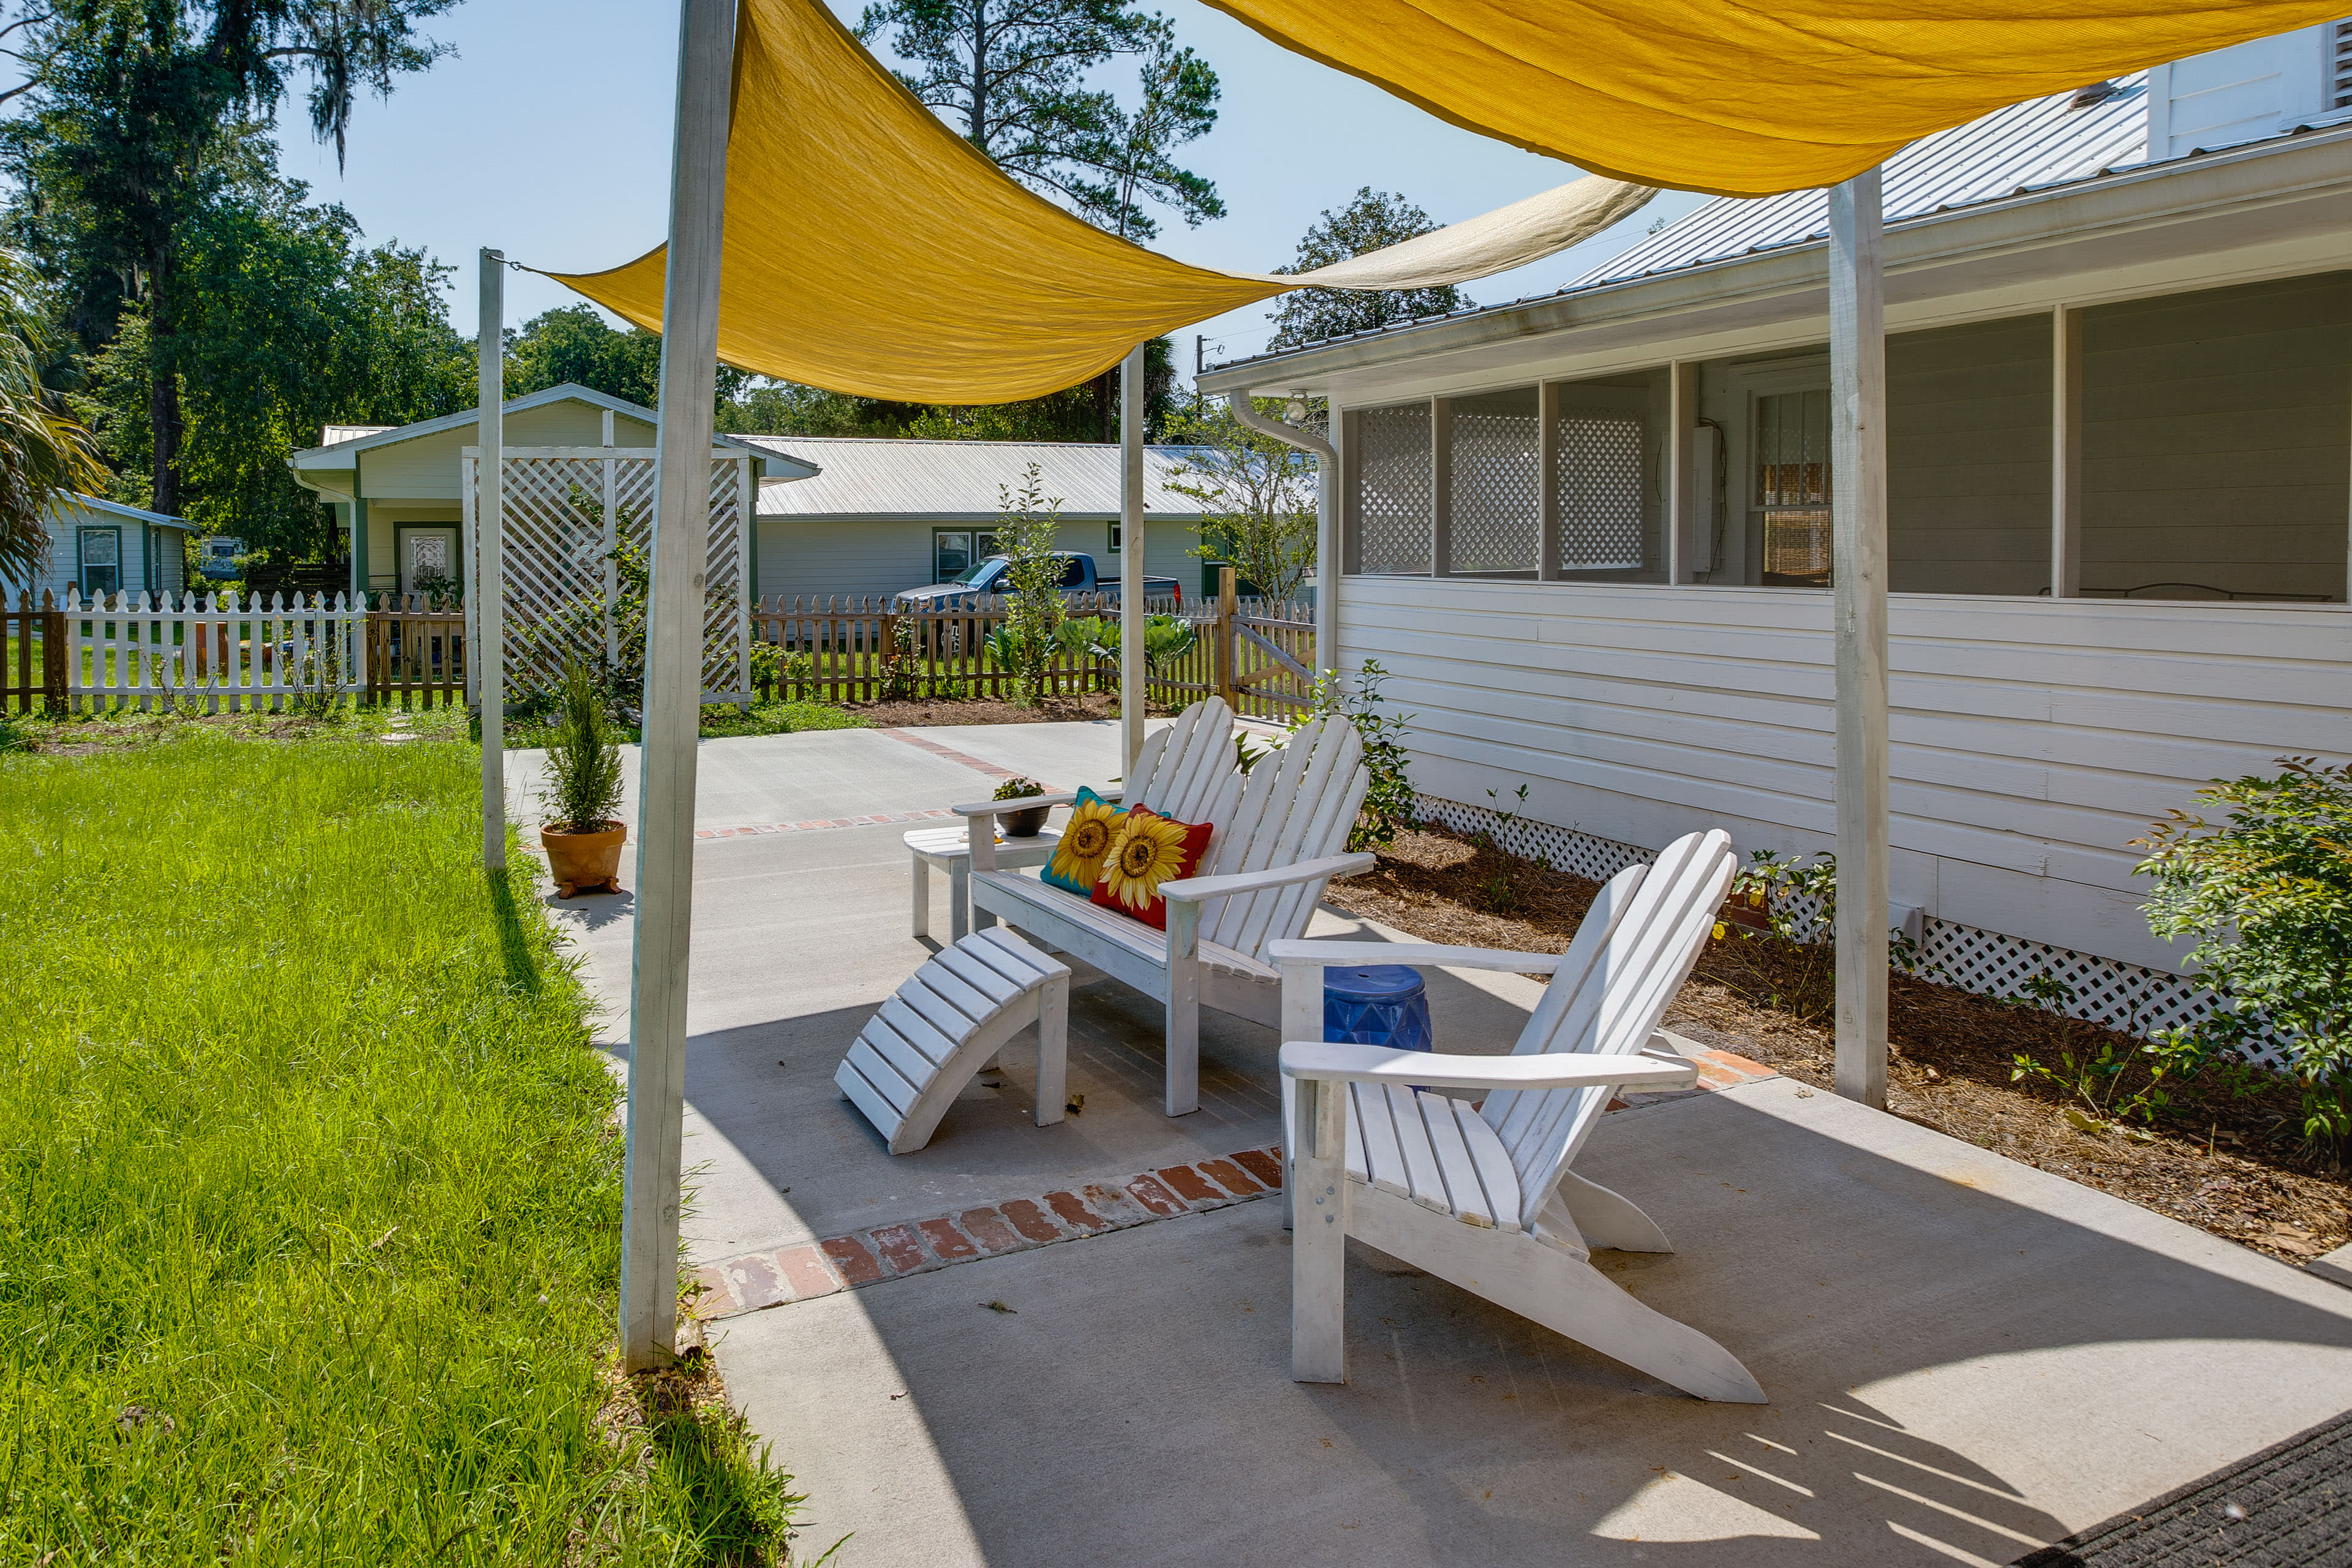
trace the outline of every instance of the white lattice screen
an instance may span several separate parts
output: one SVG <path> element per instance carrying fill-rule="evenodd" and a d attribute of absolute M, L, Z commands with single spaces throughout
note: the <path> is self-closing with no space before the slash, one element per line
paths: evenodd
<path fill-rule="evenodd" d="M 655 455 L 650 449 L 585 447 L 506 447 L 502 519 L 505 613 L 501 641 L 507 686 L 514 696 L 551 690 L 573 657 L 612 669 L 622 666 L 624 631 L 615 615 L 622 584 L 614 552 L 624 543 L 642 556 L 648 553 L 655 501 Z M 704 622 L 703 701 L 747 702 L 750 699 L 749 501 L 757 496 L 749 455 L 713 452 Z M 476 569 L 478 448 L 466 448 L 461 460 L 461 517 L 466 563 Z M 467 594 L 469 634 L 478 595 Z"/>
<path fill-rule="evenodd" d="M 2139 965 L 1931 917 L 1925 921 L 1916 971 L 1921 977 L 1997 998 L 2021 995 L 2028 982 L 2044 974 L 2073 992 L 2064 1012 L 2144 1037 L 2156 1029 L 2184 1025 L 2209 1016 L 2220 1005 L 2217 996 L 2192 979 Z M 1421 817 L 1465 832 L 1489 832 L 1504 850 L 1592 880 L 1602 881 L 1630 865 L 1650 861 L 1654 851 L 1547 823 L 1504 816 L 1488 808 L 1424 795 L 1416 798 Z M 2256 1059 L 2276 1067 L 2281 1059 L 2266 1053 Z"/>
<path fill-rule="evenodd" d="M 1431 571 L 1433 457 L 1430 407 L 1425 402 L 1358 411 L 1354 416 L 1349 458 L 1354 476 L 1354 513 L 1361 572 L 1369 574 L 1425 574 Z"/>
<path fill-rule="evenodd" d="M 1539 418 L 1537 391 L 1532 386 L 1520 391 L 1451 400 L 1450 571 L 1459 573 L 1535 571 L 1540 549 Z"/>
<path fill-rule="evenodd" d="M 1638 570 L 1645 566 L 1645 426 L 1638 416 L 1622 412 L 1563 409 L 1556 420 L 1554 453 L 1555 480 L 1560 506 L 1561 571 Z"/>

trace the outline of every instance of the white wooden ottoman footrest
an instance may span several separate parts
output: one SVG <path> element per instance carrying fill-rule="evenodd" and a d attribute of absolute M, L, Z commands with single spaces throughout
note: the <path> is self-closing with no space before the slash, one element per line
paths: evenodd
<path fill-rule="evenodd" d="M 925 1147 L 949 1104 L 1022 1027 L 1035 1023 L 1038 1045 L 1035 1121 L 1039 1127 L 1063 1121 L 1066 1085 L 1066 1018 L 1070 970 L 1000 925 L 967 935 L 929 959 L 869 1020 L 835 1073 L 835 1084 L 887 1139 L 894 1155 Z"/>

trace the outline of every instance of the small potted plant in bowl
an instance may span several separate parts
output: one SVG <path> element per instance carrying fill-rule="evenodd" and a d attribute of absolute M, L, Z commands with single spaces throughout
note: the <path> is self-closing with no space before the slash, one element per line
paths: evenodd
<path fill-rule="evenodd" d="M 547 750 L 546 780 L 541 797 L 547 815 L 540 834 L 561 898 L 589 890 L 620 891 L 617 874 L 626 826 L 616 818 L 623 798 L 622 764 L 617 732 L 604 708 L 603 694 L 584 666 L 575 660 L 569 666 L 562 687 L 556 695 L 555 733 Z"/>
<path fill-rule="evenodd" d="M 1004 836 L 1011 838 L 1029 838 L 1037 837 L 1045 825 L 1051 807 L 1040 806 L 1002 813 L 998 819 Z M 1008 801 L 1045 795 L 1045 785 L 1034 780 L 1017 775 L 1000 784 L 992 797 L 995 801 Z"/>

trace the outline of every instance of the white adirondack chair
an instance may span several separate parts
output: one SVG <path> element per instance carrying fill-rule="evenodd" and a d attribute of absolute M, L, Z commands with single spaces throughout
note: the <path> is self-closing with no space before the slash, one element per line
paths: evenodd
<path fill-rule="evenodd" d="M 1653 1035 L 1706 942 L 1737 867 L 1726 835 L 1719 831 L 1678 839 L 1650 868 L 1632 867 L 1603 887 L 1566 954 L 1534 954 L 1434 945 L 1281 942 L 1271 951 L 1284 975 L 1282 1073 L 1288 1081 L 1294 1242 L 1294 1377 L 1304 1382 L 1345 1382 L 1344 1237 L 1349 1235 L 1704 1399 L 1763 1403 L 1763 1391 L 1738 1360 L 1710 1338 L 1642 1304 L 1589 1262 L 1591 1248 L 1671 1252 L 1664 1232 L 1630 1201 L 1578 1175 L 1570 1165 L 1618 1088 L 1688 1087 L 1696 1071 Z M 1435 1054 L 1321 1042 L 1322 967 L 1370 962 L 1554 974 L 1509 1057 Z M 1488 1090 L 1482 1107 L 1411 1086 Z"/>
<path fill-rule="evenodd" d="M 1026 874 L 994 868 L 992 818 L 1000 810 L 1039 804 L 1037 797 L 954 807 L 968 819 L 973 858 L 970 882 L 975 926 L 998 917 L 1049 949 L 1071 954 L 1162 1002 L 1165 1007 L 1165 1110 L 1172 1117 L 1198 1110 L 1198 1012 L 1202 1004 L 1273 1026 L 1280 1021 L 1279 973 L 1267 954 L 1272 943 L 1303 935 L 1326 881 L 1371 868 L 1374 856 L 1342 852 L 1369 783 L 1358 734 L 1344 719 L 1313 720 L 1244 775 L 1236 769 L 1230 709 L 1214 697 L 1187 709 L 1173 726 L 1151 735 L 1123 797 L 1180 820 L 1217 825 L 1198 876 L 1163 885 L 1169 921 L 1164 933 Z"/>

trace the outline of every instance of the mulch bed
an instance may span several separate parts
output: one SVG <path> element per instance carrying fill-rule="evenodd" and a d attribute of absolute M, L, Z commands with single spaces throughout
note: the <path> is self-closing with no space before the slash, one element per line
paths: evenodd
<path fill-rule="evenodd" d="M 2241 1095 L 2214 1072 L 2177 1085 L 2147 1139 L 2079 1129 L 2065 1115 L 2072 1098 L 2042 1080 L 2011 1081 L 2012 1058 L 2020 1053 L 2057 1067 L 2062 1047 L 2095 1055 L 2104 1041 L 2135 1053 L 2139 1043 L 2120 1033 L 1896 973 L 1889 978 L 1889 1109 L 1893 1113 L 2292 1262 L 2319 1256 L 2352 1238 L 2352 1180 L 2302 1140 L 2299 1095 L 2286 1079 L 2263 1074 Z M 1331 905 L 1432 941 L 1520 951 L 1563 952 L 1598 884 L 1485 846 L 1470 836 L 1434 826 L 1400 834 L 1374 871 L 1329 886 Z M 1709 944 L 1665 1023 L 1681 1035 L 1760 1061 L 1808 1085 L 1833 1089 L 1834 1037 L 1822 953 L 1732 928 Z"/>

